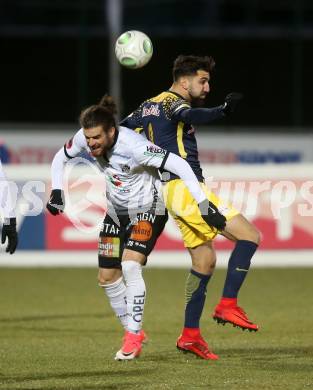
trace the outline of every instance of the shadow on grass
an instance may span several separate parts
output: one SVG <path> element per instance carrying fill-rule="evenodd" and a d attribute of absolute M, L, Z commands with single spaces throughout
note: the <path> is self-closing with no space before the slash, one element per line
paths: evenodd
<path fill-rule="evenodd" d="M 105 314 L 101 313 L 88 313 L 83 314 L 57 314 L 45 315 L 29 316 L 17 317 L 1 318 L 0 316 L 0 323 L 11 323 L 20 322 L 37 321 L 50 320 L 80 318 L 103 318 Z"/>
<path fill-rule="evenodd" d="M 215 361 L 208 361 L 211 363 L 217 364 L 224 363 L 229 364 L 229 366 L 243 364 L 248 368 L 254 369 L 274 371 L 306 372 L 311 373 L 313 365 L 312 361 L 313 351 L 313 345 L 298 348 L 282 347 L 245 348 L 227 348 L 215 350 L 219 356 L 219 360 Z M 174 349 L 164 350 L 160 353 L 148 353 L 144 355 L 145 362 L 156 362 L 159 364 L 167 363 L 180 365 L 184 361 L 192 362 L 196 364 L 205 361 L 192 353 L 188 353 Z"/>
<path fill-rule="evenodd" d="M 249 348 L 245 347 L 241 348 L 227 348 L 219 349 L 219 354 L 226 356 L 245 357 L 249 357 L 253 356 L 255 358 L 280 358 L 284 355 L 290 355 L 290 357 L 295 357 L 301 355 L 305 356 L 306 355 L 313 355 L 313 345 L 308 346 L 300 347 L 296 348 L 288 347 L 255 347 Z"/>
<path fill-rule="evenodd" d="M 29 333 L 35 333 L 33 334 L 40 333 L 42 334 L 47 333 L 58 333 L 66 335 L 71 334 L 90 334 L 90 333 L 95 335 L 98 334 L 103 334 L 103 329 L 101 328 L 84 328 L 86 329 L 80 328 L 67 328 L 63 327 L 31 326 L 31 327 L 14 325 L 10 327 L 11 330 L 16 329 L 19 331 L 25 331 Z M 106 330 L 106 335 L 116 335 L 116 331 L 114 330 Z M 0 340 L 2 337 L 5 338 L 8 336 L 4 335 L 1 335 L 0 333 Z"/>
<path fill-rule="evenodd" d="M 102 383 L 96 384 L 89 384 L 86 386 L 85 384 L 77 385 L 64 386 L 54 385 L 51 387 L 47 386 L 40 388 L 43 390 L 90 390 L 94 389 L 113 390 L 125 389 L 129 389 L 129 384 L 125 383 L 117 383 L 113 385 L 107 385 Z M 34 387 L 22 387 L 14 388 L 10 387 L 10 390 L 34 390 Z"/>
<path fill-rule="evenodd" d="M 182 353 L 175 348 L 170 350 L 162 352 L 152 353 L 151 354 L 148 350 L 143 356 L 143 358 L 145 362 L 154 362 L 161 363 L 163 364 L 167 362 L 173 364 L 174 364 L 177 359 L 177 356 Z"/>
<path fill-rule="evenodd" d="M 70 389 L 83 389 L 90 388 L 95 389 L 99 388 L 104 389 L 121 389 L 129 387 L 129 378 L 134 377 L 141 378 L 151 373 L 155 372 L 158 368 L 149 368 L 145 367 L 140 369 L 134 367 L 133 369 L 129 368 L 121 369 L 96 371 L 78 372 L 66 372 L 57 374 L 55 373 L 48 373 L 37 375 L 28 375 L 15 377 L 9 376 L 10 377 L 2 376 L 0 384 L 13 385 L 13 386 L 19 384 L 19 388 L 25 390 L 29 389 L 21 386 L 24 381 L 26 386 L 29 381 L 65 380 L 74 379 L 96 379 L 99 383 L 91 385 L 89 383 L 86 388 L 86 384 L 76 385 L 71 384 Z M 53 389 L 69 389 L 68 385 L 64 387 L 55 385 L 52 387 L 46 386 L 41 387 L 46 390 Z M 110 384 L 105 384 L 111 381 L 116 379 L 114 378 L 125 378 L 125 382 Z M 104 382 L 100 382 L 102 378 Z M 11 386 L 10 389 L 14 389 Z"/>
<path fill-rule="evenodd" d="M 313 356 L 313 345 L 309 346 L 295 348 L 287 347 L 266 347 L 260 348 L 254 347 L 249 349 L 245 348 L 221 349 L 217 351 L 221 359 L 232 359 L 239 360 L 241 364 L 244 360 L 247 367 L 251 367 L 262 370 L 298 372 L 300 371 L 304 372 L 312 372 L 312 362 L 307 362 L 302 360 Z"/>

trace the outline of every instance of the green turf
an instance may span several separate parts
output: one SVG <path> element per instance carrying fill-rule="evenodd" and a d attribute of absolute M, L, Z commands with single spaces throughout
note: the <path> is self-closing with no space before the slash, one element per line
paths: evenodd
<path fill-rule="evenodd" d="M 240 302 L 252 319 L 256 320 L 262 328 L 258 333 L 243 332 L 228 325 L 224 327 L 213 322 L 210 315 L 221 291 L 225 270 L 218 270 L 210 283 L 202 324 L 203 334 L 215 352 L 221 356 L 219 361 L 205 361 L 176 350 L 175 342 L 182 325 L 184 305 L 184 288 L 185 270 L 166 270 L 146 269 L 145 276 L 148 292 L 144 327 L 150 338 L 150 342 L 144 349 L 141 357 L 133 362 L 115 362 L 113 358 L 121 342 L 122 332 L 108 304 L 96 282 L 96 270 L 88 269 L 0 269 L 0 389 L 205 389 L 263 389 L 313 389 L 313 332 L 312 291 L 313 269 L 255 269 L 251 272 L 241 293 Z"/>

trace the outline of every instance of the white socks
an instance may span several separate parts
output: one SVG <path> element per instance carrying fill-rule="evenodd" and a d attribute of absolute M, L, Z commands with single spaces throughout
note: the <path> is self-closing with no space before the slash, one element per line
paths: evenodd
<path fill-rule="evenodd" d="M 130 332 L 137 333 L 141 330 L 142 324 L 144 307 L 145 301 L 146 289 L 144 280 L 142 276 L 142 267 L 140 263 L 131 260 L 122 262 L 122 271 L 126 284 L 126 286 L 121 276 L 116 282 L 110 284 L 100 285 L 104 290 L 108 298 L 112 308 L 124 328 Z"/>
<path fill-rule="evenodd" d="M 111 284 L 104 285 L 100 285 L 100 287 L 104 288 L 106 294 L 110 302 L 112 308 L 124 328 L 127 329 L 127 324 L 128 320 L 127 315 L 126 292 L 126 287 L 122 277 L 121 276 L 118 280 Z"/>
<path fill-rule="evenodd" d="M 144 280 L 142 276 L 142 268 L 141 264 L 135 261 L 129 260 L 131 261 L 122 261 L 122 268 L 123 274 L 126 284 L 127 310 L 128 321 L 127 330 L 134 333 L 138 333 L 141 329 L 142 325 L 143 315 L 145 301 L 146 289 Z"/>

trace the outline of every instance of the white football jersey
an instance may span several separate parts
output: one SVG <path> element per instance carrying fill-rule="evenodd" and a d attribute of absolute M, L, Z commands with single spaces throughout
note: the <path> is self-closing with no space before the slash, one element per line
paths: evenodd
<path fill-rule="evenodd" d="M 78 155 L 83 151 L 87 151 L 90 157 L 98 167 L 100 171 L 104 173 L 106 184 L 106 194 L 108 200 L 116 210 L 126 209 L 131 210 L 145 209 L 160 201 L 161 191 L 161 184 L 156 167 L 160 168 L 164 159 L 168 153 L 163 149 L 153 144 L 143 136 L 125 127 L 119 127 L 116 140 L 112 148 L 108 151 L 106 156 L 102 156 L 97 158 L 92 157 L 85 136 L 81 128 L 68 143 L 64 147 L 64 153 L 67 160 Z M 59 188 L 54 182 L 53 178 L 57 173 L 52 170 L 52 184 L 53 188 Z"/>

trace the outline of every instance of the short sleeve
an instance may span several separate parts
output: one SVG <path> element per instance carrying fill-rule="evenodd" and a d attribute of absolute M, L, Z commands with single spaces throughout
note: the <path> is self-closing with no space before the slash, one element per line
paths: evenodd
<path fill-rule="evenodd" d="M 184 109 L 188 109 L 190 108 L 190 104 L 185 100 L 175 95 L 169 95 L 164 99 L 163 104 L 163 109 L 166 116 L 170 121 L 174 116 L 176 114 L 182 110 Z"/>
<path fill-rule="evenodd" d="M 141 116 L 142 109 L 142 105 L 140 106 L 128 116 L 120 122 L 120 126 L 123 126 L 131 129 L 136 131 L 137 132 L 141 132 L 142 128 L 143 128 L 142 119 L 142 114 Z"/>

